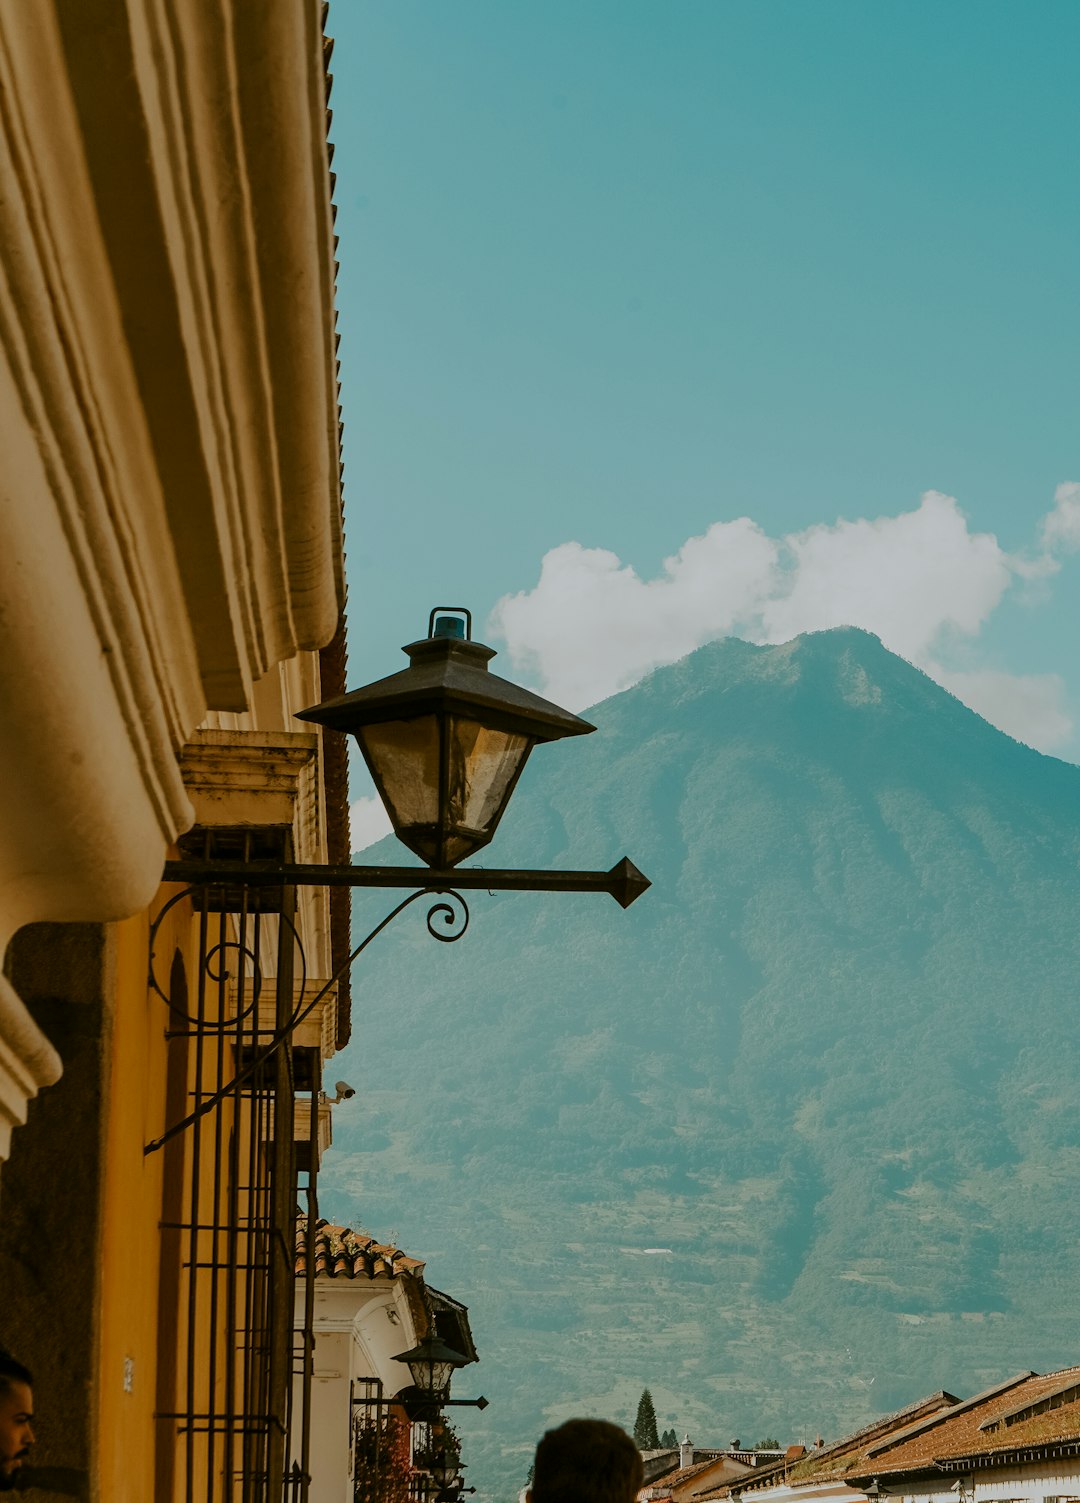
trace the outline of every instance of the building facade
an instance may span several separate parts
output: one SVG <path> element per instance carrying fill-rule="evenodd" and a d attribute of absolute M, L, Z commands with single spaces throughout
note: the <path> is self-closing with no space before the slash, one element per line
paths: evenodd
<path fill-rule="evenodd" d="M 165 859 L 348 859 L 345 751 L 339 740 L 292 717 L 344 688 L 343 571 L 326 35 L 319 0 L 37 0 L 0 3 L 0 423 L 0 949 L 0 1341 L 33 1370 L 41 1433 L 34 1461 L 44 1493 L 130 1503 L 307 1496 L 290 1452 L 294 1210 L 329 1139 L 321 1065 L 348 1034 L 348 905 L 325 891 L 161 884 Z"/>
<path fill-rule="evenodd" d="M 295 1325 L 299 1337 L 309 1327 L 315 1343 L 310 1398 L 311 1503 L 384 1503 L 396 1497 L 422 1503 L 443 1490 L 446 1497 L 456 1495 L 435 1479 L 436 1461 L 448 1442 L 444 1418 L 415 1405 L 409 1367 L 398 1358 L 431 1336 L 437 1336 L 469 1363 L 478 1360 L 466 1307 L 426 1282 L 424 1263 L 362 1232 L 318 1220 L 309 1249 L 307 1219 L 302 1217 L 297 1226 L 296 1255 L 297 1288 Z M 292 1412 L 299 1417 L 304 1400 L 301 1379 L 297 1379 Z M 305 1301 L 313 1303 L 313 1318 L 308 1322 Z M 309 1267 L 313 1277 L 309 1295 L 307 1281 Z"/>

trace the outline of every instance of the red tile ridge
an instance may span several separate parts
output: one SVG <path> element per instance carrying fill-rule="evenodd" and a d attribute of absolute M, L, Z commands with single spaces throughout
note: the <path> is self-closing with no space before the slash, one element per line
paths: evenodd
<path fill-rule="evenodd" d="M 411 1257 L 398 1248 L 377 1241 L 367 1232 L 329 1223 L 321 1218 L 315 1227 L 315 1277 L 369 1278 L 421 1277 L 425 1265 L 423 1261 Z M 295 1256 L 295 1270 L 298 1277 L 307 1271 L 307 1218 L 298 1212 L 296 1227 Z"/>

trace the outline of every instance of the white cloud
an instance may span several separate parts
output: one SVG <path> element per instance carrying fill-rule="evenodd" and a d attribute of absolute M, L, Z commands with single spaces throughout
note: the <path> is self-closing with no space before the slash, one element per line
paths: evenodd
<path fill-rule="evenodd" d="M 1043 520 L 1040 529 L 1040 540 L 1046 553 L 1061 552 L 1072 552 L 1080 549 L 1080 483 L 1068 482 L 1057 487 L 1055 494 L 1055 505 Z"/>
<path fill-rule="evenodd" d="M 791 566 L 785 581 L 789 587 L 765 606 L 763 622 L 766 641 L 784 641 L 804 631 L 839 625 L 858 625 L 874 631 L 888 647 L 913 661 L 921 661 L 944 630 L 973 637 L 998 605 L 1010 583 L 1009 559 L 991 534 L 971 532 L 955 499 L 933 491 L 925 493 L 918 509 L 899 516 L 815 526 L 785 539 Z"/>
<path fill-rule="evenodd" d="M 392 832 L 392 826 L 380 799 L 375 795 L 359 797 L 350 804 L 350 821 L 351 849 L 355 852 L 363 851 Z"/>
<path fill-rule="evenodd" d="M 518 671 L 537 673 L 553 696 L 581 708 L 632 684 L 651 668 L 677 660 L 710 639 L 736 631 L 742 622 L 757 615 L 775 585 L 778 548 L 755 523 L 744 517 L 732 522 L 713 524 L 703 536 L 691 538 L 664 564 L 661 578 L 646 582 L 612 552 L 569 542 L 546 553 L 536 589 L 500 599 L 489 622 L 490 629 L 505 638 Z"/>
<path fill-rule="evenodd" d="M 758 642 L 781 642 L 806 631 L 846 624 L 874 631 L 888 647 L 919 665 L 992 723 L 1041 750 L 1063 746 L 1072 732 L 1062 681 L 1055 675 L 1015 675 L 995 670 L 955 670 L 947 666 L 949 644 L 974 640 L 1013 585 L 1044 579 L 1059 567 L 1053 552 L 1080 547 L 1080 484 L 1060 485 L 1053 508 L 1040 525 L 1036 555 L 1009 554 L 992 534 L 972 531 L 955 498 L 930 490 L 916 509 L 899 515 L 819 525 L 773 540 L 750 518 L 714 523 L 704 535 L 687 540 L 654 580 L 645 580 L 608 550 L 567 542 L 545 554 L 536 588 L 500 599 L 487 625 L 505 640 L 517 672 L 538 679 L 548 696 L 577 710 L 633 684 L 654 667 L 675 661 L 709 640 L 733 634 Z"/>
<path fill-rule="evenodd" d="M 1071 738 L 1073 726 L 1065 705 L 1066 690 L 1063 680 L 1056 674 L 1021 675 L 991 670 L 951 671 L 927 662 L 926 671 L 959 699 L 991 723 L 1016 739 L 1045 752 L 1054 751 L 1065 746 Z"/>

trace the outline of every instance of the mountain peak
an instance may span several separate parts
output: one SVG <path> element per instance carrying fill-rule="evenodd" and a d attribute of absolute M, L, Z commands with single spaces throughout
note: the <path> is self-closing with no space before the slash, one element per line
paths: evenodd
<path fill-rule="evenodd" d="M 731 636 L 708 643 L 677 662 L 657 668 L 638 684 L 602 703 L 608 715 L 616 713 L 620 722 L 635 707 L 651 702 L 656 710 L 663 702 L 673 711 L 701 700 L 712 700 L 718 695 L 768 700 L 776 710 L 783 702 L 816 700 L 823 710 L 828 704 L 843 704 L 852 709 L 876 708 L 882 713 L 916 710 L 972 714 L 923 672 L 885 647 L 876 635 L 859 627 L 841 626 L 798 635 L 780 644 L 757 644 Z"/>
<path fill-rule="evenodd" d="M 726 1414 L 734 1428 L 779 1426 L 804 1413 L 839 1433 L 860 1423 L 868 1401 L 896 1410 L 949 1372 L 965 1384 L 1026 1354 L 1035 1365 L 1061 1366 L 1061 1299 L 1080 1279 L 1071 1186 L 1080 1152 L 1075 996 L 1080 960 L 1080 770 L 1013 743 L 865 631 L 840 627 L 769 645 L 717 640 L 597 707 L 597 735 L 538 753 L 498 834 L 493 864 L 562 869 L 606 866 L 624 852 L 652 878 L 652 889 L 626 914 L 607 899 L 534 893 L 478 897 L 468 936 L 435 958 L 403 922 L 364 958 L 367 996 L 407 1001 L 411 1029 L 405 1069 L 399 1032 L 372 1024 L 341 1067 L 362 1089 L 319 1181 L 332 1219 L 391 1225 L 410 1186 L 411 1245 L 439 1255 L 448 1283 L 466 1298 L 485 1351 L 485 1388 L 499 1400 L 499 1429 L 475 1438 L 477 1475 L 498 1474 L 500 1497 L 517 1488 L 516 1461 L 560 1405 L 627 1418 L 647 1382 L 664 1412 L 701 1431 Z M 380 915 L 384 895 L 356 893 L 357 935 Z"/>

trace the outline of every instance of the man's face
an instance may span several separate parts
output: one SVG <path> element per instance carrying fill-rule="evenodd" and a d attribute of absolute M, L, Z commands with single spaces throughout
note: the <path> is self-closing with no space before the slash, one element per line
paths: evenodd
<path fill-rule="evenodd" d="M 27 1384 L 12 1379 L 5 1385 L 0 1385 L 0 1488 L 10 1488 L 18 1471 L 28 1456 L 34 1441 L 32 1426 L 33 1410 L 32 1392 Z"/>

